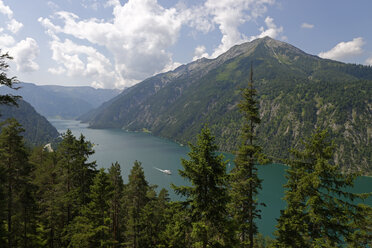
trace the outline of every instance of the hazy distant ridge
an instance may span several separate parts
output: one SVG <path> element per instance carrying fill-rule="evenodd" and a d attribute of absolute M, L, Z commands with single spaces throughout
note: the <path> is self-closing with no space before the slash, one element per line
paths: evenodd
<path fill-rule="evenodd" d="M 16 95 L 20 95 L 35 108 L 37 112 L 47 117 L 57 117 L 67 119 L 73 119 L 97 107 L 120 93 L 120 90 L 114 89 L 96 89 L 92 87 L 84 86 L 77 86 L 75 87 L 65 86 L 45 85 L 41 86 L 30 83 L 21 83 L 17 85 L 21 87 L 17 92 L 6 87 L 0 87 L 0 94 L 11 93 Z"/>

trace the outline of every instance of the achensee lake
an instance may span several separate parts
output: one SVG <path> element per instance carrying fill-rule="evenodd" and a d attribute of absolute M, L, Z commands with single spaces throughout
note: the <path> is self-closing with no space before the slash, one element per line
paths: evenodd
<path fill-rule="evenodd" d="M 111 166 L 111 163 L 118 161 L 121 166 L 124 183 L 128 183 L 128 176 L 134 161 L 137 160 L 141 162 L 145 173 L 146 178 L 149 183 L 158 185 L 158 189 L 165 188 L 168 190 L 172 199 L 179 199 L 170 187 L 170 184 L 181 185 L 187 183 L 178 175 L 178 170 L 182 169 L 181 158 L 188 159 L 188 147 L 144 133 L 131 132 L 115 129 L 88 129 L 87 125 L 73 120 L 61 120 L 51 119 L 50 121 L 57 129 L 61 134 L 69 128 L 76 137 L 82 134 L 94 145 L 95 154 L 91 156 L 91 160 L 96 160 L 99 168 L 107 168 Z M 262 219 L 258 221 L 259 231 L 265 235 L 271 235 L 275 229 L 276 219 L 279 217 L 280 211 L 285 205 L 281 199 L 284 193 L 283 184 L 285 184 L 285 166 L 274 164 L 260 167 L 259 172 L 260 177 L 263 178 L 263 189 L 260 193 L 259 200 L 267 205 L 262 211 Z M 366 177 L 361 177 L 356 180 L 356 184 L 352 191 L 360 193 L 372 191 L 372 178 Z M 226 160 L 233 161 L 233 155 L 231 154 L 225 154 Z M 156 169 L 170 170 L 172 174 L 168 175 Z M 372 197 L 370 197 L 364 202 L 372 207 Z"/>

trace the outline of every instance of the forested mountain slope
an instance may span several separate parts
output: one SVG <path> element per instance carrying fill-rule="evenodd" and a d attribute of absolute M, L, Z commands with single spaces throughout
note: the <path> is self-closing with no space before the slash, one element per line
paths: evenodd
<path fill-rule="evenodd" d="M 260 143 L 266 152 L 276 158 L 287 158 L 289 147 L 299 146 L 301 138 L 308 136 L 316 127 L 329 128 L 337 148 L 335 161 L 341 164 L 345 170 L 355 170 L 372 171 L 372 98 L 372 67 L 349 64 L 324 59 L 308 54 L 289 44 L 266 37 L 236 46 L 214 60 L 202 59 L 180 67 L 173 71 L 154 76 L 126 90 L 110 102 L 83 118 L 92 128 L 122 128 L 128 130 L 149 130 L 155 135 L 167 138 L 183 143 L 194 140 L 204 123 L 208 123 L 214 134 L 221 150 L 233 152 L 239 142 L 239 130 L 241 126 L 241 115 L 237 106 L 242 88 L 246 87 L 252 62 L 254 72 L 253 80 L 258 91 L 262 123 L 258 130 Z"/>
<path fill-rule="evenodd" d="M 28 145 L 44 145 L 53 141 L 59 136 L 59 134 L 55 127 L 51 125 L 47 119 L 43 116 L 36 112 L 34 108 L 30 104 L 23 100 L 20 99 L 17 101 L 19 106 L 0 105 L 0 122 L 2 122 L 9 118 L 14 118 L 21 124 L 25 131 L 22 135 Z"/>
<path fill-rule="evenodd" d="M 37 85 L 30 83 L 21 83 L 16 85 L 20 87 L 20 89 L 16 91 L 12 90 L 7 87 L 0 87 L 0 94 L 9 94 L 9 93 L 22 96 L 24 100 L 28 102 L 41 114 L 47 117 L 69 119 L 73 119 L 99 106 L 117 95 L 121 92 L 116 89 L 96 89 L 92 87 L 82 86 L 78 86 L 74 87 L 70 86 L 44 85 Z"/>

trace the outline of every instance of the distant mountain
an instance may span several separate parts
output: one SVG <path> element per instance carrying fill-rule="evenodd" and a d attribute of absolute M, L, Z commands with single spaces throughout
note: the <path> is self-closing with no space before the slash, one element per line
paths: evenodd
<path fill-rule="evenodd" d="M 241 125 L 241 115 L 237 106 L 241 98 L 241 89 L 247 86 L 250 65 L 253 65 L 255 86 L 258 90 L 262 122 L 258 130 L 259 136 L 258 140 L 266 152 L 278 158 L 288 157 L 288 149 L 293 146 L 297 147 L 301 145 L 301 139 L 309 135 L 316 127 L 329 128 L 336 143 L 336 152 L 335 161 L 343 166 L 344 171 L 359 170 L 372 172 L 372 97 L 372 68 L 367 66 L 347 64 L 310 55 L 289 44 L 266 37 L 236 46 L 215 59 L 201 59 L 180 67 L 173 71 L 154 76 L 124 91 L 118 96 L 83 118 L 92 128 L 121 128 L 129 130 L 149 130 L 155 135 L 167 138 L 183 143 L 194 140 L 204 123 L 208 123 L 215 135 L 220 149 L 224 151 L 235 151 L 239 142 L 239 132 Z"/>
<path fill-rule="evenodd" d="M 22 126 L 25 130 L 25 133 L 21 135 L 23 135 L 27 144 L 32 145 L 44 145 L 48 143 L 53 142 L 59 135 L 59 134 L 55 127 L 51 125 L 47 119 L 36 112 L 34 108 L 30 104 L 23 100 L 17 100 L 19 107 L 4 105 L 0 105 L 0 122 L 2 122 L 9 118 L 15 118 Z"/>
<path fill-rule="evenodd" d="M 9 94 L 20 95 L 27 101 L 41 114 L 47 117 L 54 118 L 73 119 L 99 106 L 117 95 L 121 92 L 116 89 L 97 89 L 85 86 L 69 87 L 63 86 L 45 85 L 41 86 L 30 83 L 21 83 L 17 85 L 21 87 L 19 90 L 15 91 L 5 87 L 0 87 L 0 94 Z"/>

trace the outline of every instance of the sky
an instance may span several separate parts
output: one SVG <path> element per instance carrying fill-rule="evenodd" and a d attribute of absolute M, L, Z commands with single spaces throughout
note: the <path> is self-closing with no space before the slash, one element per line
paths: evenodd
<path fill-rule="evenodd" d="M 201 57 L 214 58 L 225 52 L 232 46 L 267 36 L 289 43 L 310 54 L 349 63 L 372 65 L 372 0 L 311 0 L 121 0 L 0 0 L 0 45 L 1 53 L 8 52 L 13 58 L 9 63 L 8 76 L 15 76 L 21 81 L 34 83 L 40 85 L 53 84 L 69 86 L 86 85 L 98 88 L 122 88 L 131 86 L 153 75 L 174 69 L 180 65 L 189 63 Z"/>

